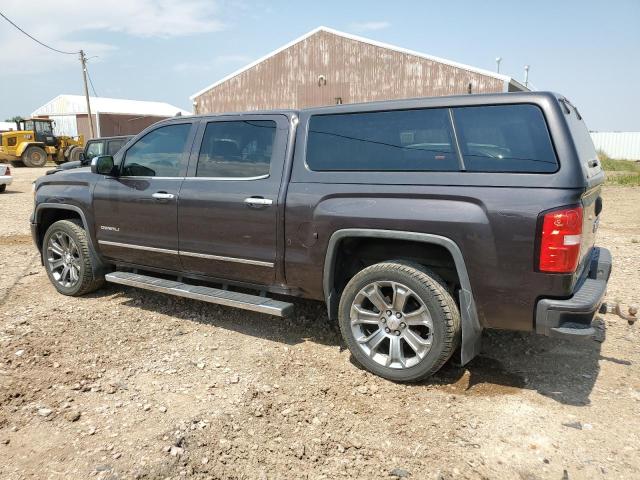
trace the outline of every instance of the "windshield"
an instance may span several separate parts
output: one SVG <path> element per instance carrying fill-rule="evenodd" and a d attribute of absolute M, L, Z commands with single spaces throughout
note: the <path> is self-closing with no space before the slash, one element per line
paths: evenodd
<path fill-rule="evenodd" d="M 36 129 L 36 133 L 48 135 L 52 135 L 52 126 L 51 122 L 36 122 L 35 125 Z"/>

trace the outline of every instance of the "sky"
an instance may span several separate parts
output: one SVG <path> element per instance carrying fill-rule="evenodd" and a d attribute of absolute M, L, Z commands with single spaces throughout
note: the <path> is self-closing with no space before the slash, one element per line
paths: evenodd
<path fill-rule="evenodd" d="M 524 65 L 530 65 L 529 81 L 535 89 L 564 93 L 579 108 L 591 130 L 610 131 L 640 131 L 640 0 L 532 0 L 527 2 L 488 0 L 391 1 L 329 0 L 318 1 L 184 0 L 31 0 L 27 9 L 23 0 L 1 0 L 0 11 L 32 35 L 55 48 L 76 51 L 82 48 L 90 58 L 89 69 L 98 96 L 167 102 L 191 111 L 189 96 L 243 66 L 321 25 L 480 68 L 496 70 L 495 57 L 502 57 L 500 72 L 523 82 Z M 0 121 L 15 115 L 25 116 L 59 94 L 82 94 L 82 73 L 77 56 L 55 53 L 30 40 L 0 18 Z"/>

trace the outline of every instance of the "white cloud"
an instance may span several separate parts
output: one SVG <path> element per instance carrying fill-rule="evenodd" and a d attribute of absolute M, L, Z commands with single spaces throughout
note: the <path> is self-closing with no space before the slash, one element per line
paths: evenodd
<path fill-rule="evenodd" d="M 18 25 L 43 42 L 61 50 L 77 51 L 81 48 L 90 55 L 107 56 L 116 48 L 112 45 L 94 39 L 101 32 L 119 32 L 128 36 L 148 38 L 170 38 L 219 31 L 225 28 L 225 24 L 221 19 L 220 7 L 222 0 L 115 0 L 97 1 L 75 0 L 37 1 L 33 8 L 24 8 L 24 0 L 2 0 L 2 12 Z M 15 67 L 0 69 L 0 77 L 49 72 L 53 69 L 77 66 L 77 57 L 73 55 L 62 55 L 48 50 L 32 41 L 0 18 L 0 51 L 2 51 L 3 63 Z M 82 40 L 89 35 L 92 40 Z"/>
<path fill-rule="evenodd" d="M 175 65 L 171 68 L 176 72 L 186 74 L 202 73 L 214 71 L 220 68 L 237 67 L 250 63 L 253 59 L 245 55 L 233 54 L 228 55 L 221 55 L 215 58 L 211 61 L 191 62 L 182 62 Z"/>
<path fill-rule="evenodd" d="M 351 29 L 358 32 L 362 32 L 382 30 L 390 27 L 391 26 L 390 22 L 384 21 L 370 21 L 368 22 L 359 22 L 350 24 Z"/>

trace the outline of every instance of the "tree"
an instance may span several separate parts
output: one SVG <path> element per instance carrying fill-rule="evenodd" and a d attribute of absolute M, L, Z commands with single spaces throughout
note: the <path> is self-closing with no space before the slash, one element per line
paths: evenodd
<path fill-rule="evenodd" d="M 11 122 L 16 123 L 23 120 L 25 119 L 22 116 L 18 115 L 5 120 L 7 122 Z"/>

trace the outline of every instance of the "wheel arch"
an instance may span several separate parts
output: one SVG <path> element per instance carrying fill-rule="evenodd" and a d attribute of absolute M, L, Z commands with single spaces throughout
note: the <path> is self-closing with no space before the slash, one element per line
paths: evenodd
<path fill-rule="evenodd" d="M 16 155 L 17 157 L 21 157 L 25 150 L 30 147 L 33 146 L 37 146 L 44 149 L 46 145 L 42 142 L 32 142 L 28 141 L 26 142 L 21 142 L 16 150 Z M 45 152 L 46 154 L 46 149 Z"/>
<path fill-rule="evenodd" d="M 461 289 L 459 294 L 462 334 L 460 363 L 465 365 L 479 353 L 482 328 L 479 321 L 475 302 L 468 273 L 462 252 L 456 243 L 450 238 L 438 235 L 417 232 L 374 229 L 357 229 L 343 229 L 335 231 L 330 238 L 326 252 L 323 273 L 323 291 L 329 317 L 335 317 L 339 300 L 337 293 L 333 286 L 336 266 L 336 260 L 341 242 L 348 238 L 370 238 L 394 240 L 405 240 L 441 246 L 451 254 L 460 283 Z"/>
<path fill-rule="evenodd" d="M 70 204 L 48 203 L 41 203 L 36 206 L 34 216 L 35 224 L 37 225 L 34 240 L 42 253 L 42 244 L 46 230 L 56 221 L 61 220 L 75 218 L 79 218 L 87 234 L 87 238 L 89 243 L 89 248 L 94 276 L 103 275 L 110 270 L 108 263 L 101 258 L 95 246 L 92 232 L 84 212 L 79 206 Z M 54 212 L 54 215 L 48 218 L 48 222 L 45 229 L 42 223 L 43 216 L 48 212 Z M 72 215 L 59 215 L 65 212 L 72 213 Z M 43 258 L 41 253 L 41 261 L 43 264 Z"/>

